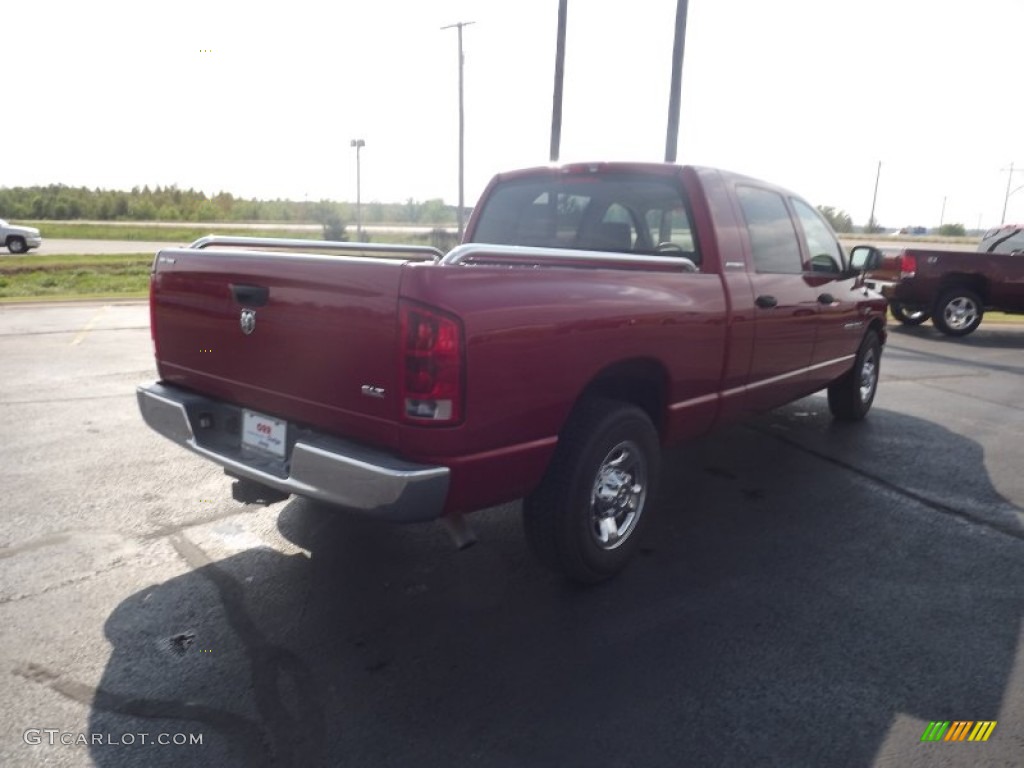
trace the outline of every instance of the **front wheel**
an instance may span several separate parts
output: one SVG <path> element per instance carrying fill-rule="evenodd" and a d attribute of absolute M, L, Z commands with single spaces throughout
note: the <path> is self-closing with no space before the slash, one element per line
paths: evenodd
<path fill-rule="evenodd" d="M 660 461 L 658 434 L 646 413 L 637 407 L 616 401 L 596 398 L 585 401 L 578 406 L 560 438 L 553 461 L 539 488 L 524 500 L 523 518 L 525 534 L 532 551 L 543 564 L 580 583 L 598 583 L 618 573 L 634 554 L 653 502 Z"/>
<path fill-rule="evenodd" d="M 881 344 L 879 337 L 874 331 L 870 331 L 863 340 L 857 353 L 852 370 L 828 387 L 828 401 L 831 413 L 835 419 L 842 421 L 858 421 L 864 418 L 870 409 L 876 393 L 880 370 Z"/>
<path fill-rule="evenodd" d="M 910 326 L 916 326 L 920 325 L 929 319 L 930 315 L 927 311 L 918 309 L 914 310 L 909 309 L 897 302 L 890 302 L 890 311 L 893 317 L 901 323 Z"/>
<path fill-rule="evenodd" d="M 26 242 L 23 238 L 17 237 L 10 237 L 7 242 L 7 247 L 11 254 L 20 254 L 28 251 Z"/>
<path fill-rule="evenodd" d="M 969 289 L 957 288 L 944 292 L 936 303 L 936 307 L 933 313 L 933 324 L 943 333 L 950 336 L 964 336 L 973 332 L 980 325 L 984 312 L 984 306 L 978 295 Z"/>

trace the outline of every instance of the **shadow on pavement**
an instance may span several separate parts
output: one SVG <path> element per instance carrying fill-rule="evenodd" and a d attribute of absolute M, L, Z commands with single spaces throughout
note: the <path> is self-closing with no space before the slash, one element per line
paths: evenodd
<path fill-rule="evenodd" d="M 96 746 L 91 753 L 97 765 L 605 766 L 870 765 L 899 713 L 920 719 L 997 719 L 1019 639 L 1024 571 L 1017 510 L 988 484 L 981 447 L 930 422 L 879 410 L 861 427 L 843 428 L 827 421 L 821 398 L 810 398 L 754 422 L 687 445 L 667 457 L 658 519 L 652 520 L 643 554 L 621 577 L 599 588 L 577 590 L 536 566 L 526 552 L 517 517 L 508 509 L 481 513 L 475 520 L 481 544 L 457 554 L 437 527 L 399 528 L 338 514 L 301 499 L 285 504 L 278 522 L 284 536 L 310 552 L 309 557 L 256 548 L 213 563 L 183 535 L 173 543 L 194 569 L 186 575 L 139 591 L 118 605 L 105 626 L 113 649 L 91 712 L 91 732 L 203 733 L 203 747 Z M 1006 529 L 964 524 L 926 498 L 907 497 L 883 446 L 897 433 L 956 452 L 964 473 L 928 475 L 935 499 L 961 498 L 963 476 L 976 478 L 970 491 Z M 924 461 L 912 457 L 902 470 L 920 469 Z"/>

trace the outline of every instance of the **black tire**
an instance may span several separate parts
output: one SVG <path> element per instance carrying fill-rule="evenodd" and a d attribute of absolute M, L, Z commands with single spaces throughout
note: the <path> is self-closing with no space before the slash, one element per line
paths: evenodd
<path fill-rule="evenodd" d="M 540 486 L 524 500 L 523 517 L 526 538 L 535 556 L 546 566 L 579 583 L 592 584 L 600 582 L 618 573 L 634 554 L 653 505 L 660 464 L 659 437 L 649 417 L 640 408 L 612 400 L 592 398 L 578 405 L 562 433 L 554 458 Z"/>
<path fill-rule="evenodd" d="M 905 325 L 910 326 L 916 326 L 920 325 L 929 319 L 930 315 L 927 311 L 921 310 L 909 310 L 898 302 L 890 302 L 889 308 L 892 315 L 896 320 Z"/>
<path fill-rule="evenodd" d="M 878 334 L 872 330 L 864 338 L 857 353 L 853 368 L 848 373 L 828 386 L 828 400 L 830 411 L 835 419 L 841 421 L 858 421 L 863 419 L 870 409 L 877 391 L 880 370 L 881 352 L 881 344 Z"/>
<path fill-rule="evenodd" d="M 13 236 L 8 238 L 7 245 L 8 250 L 13 254 L 20 254 L 25 252 L 28 250 L 26 242 L 23 238 Z"/>
<path fill-rule="evenodd" d="M 965 336 L 973 332 L 981 323 L 984 312 L 984 306 L 979 296 L 971 290 L 966 288 L 953 288 L 942 293 L 936 303 L 932 316 L 934 325 L 943 333 L 950 336 Z"/>

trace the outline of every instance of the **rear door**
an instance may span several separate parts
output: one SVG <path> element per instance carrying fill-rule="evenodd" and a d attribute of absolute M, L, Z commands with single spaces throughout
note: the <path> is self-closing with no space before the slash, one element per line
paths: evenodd
<path fill-rule="evenodd" d="M 804 266 L 797 230 L 783 196 L 776 191 L 750 184 L 738 184 L 736 188 L 737 198 L 745 221 L 754 271 L 750 275 L 755 301 L 755 339 L 748 385 L 746 408 L 750 410 L 767 410 L 797 398 L 808 392 L 808 369 L 812 362 L 818 317 L 818 291 L 804 280 Z"/>

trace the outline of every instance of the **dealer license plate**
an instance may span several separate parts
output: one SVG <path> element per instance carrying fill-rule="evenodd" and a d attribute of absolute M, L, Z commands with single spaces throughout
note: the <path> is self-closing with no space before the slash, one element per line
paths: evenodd
<path fill-rule="evenodd" d="M 243 449 L 248 449 L 280 458 L 285 457 L 287 430 L 287 422 L 258 413 L 247 409 L 243 409 L 242 435 L 241 440 Z"/>

